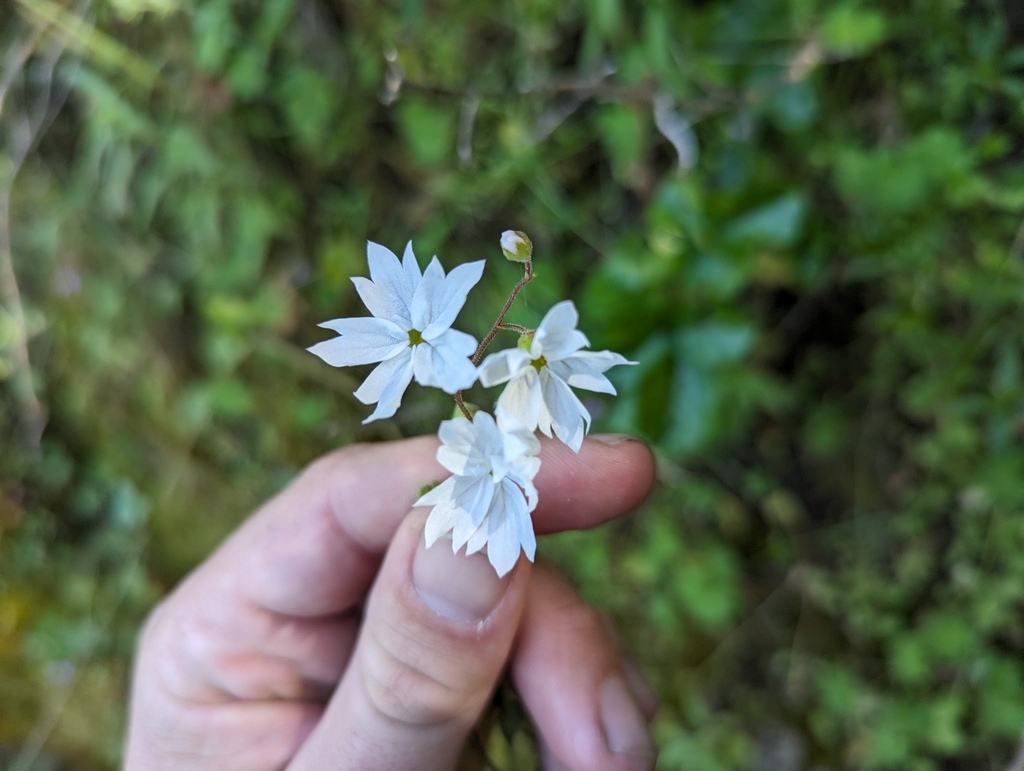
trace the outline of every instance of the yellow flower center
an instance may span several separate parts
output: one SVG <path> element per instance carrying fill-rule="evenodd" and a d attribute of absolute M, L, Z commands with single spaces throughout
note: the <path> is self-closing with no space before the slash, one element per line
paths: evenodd
<path fill-rule="evenodd" d="M 408 333 L 410 346 L 415 346 L 419 344 L 425 342 L 420 331 L 415 329 L 411 329 Z"/>
<path fill-rule="evenodd" d="M 531 365 L 537 370 L 538 374 L 545 365 L 546 367 L 547 361 L 543 355 L 538 358 L 531 361 Z"/>

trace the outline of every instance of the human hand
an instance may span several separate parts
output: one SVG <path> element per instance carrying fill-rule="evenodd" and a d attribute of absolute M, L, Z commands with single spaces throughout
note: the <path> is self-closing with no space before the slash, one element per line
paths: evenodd
<path fill-rule="evenodd" d="M 515 687 L 538 728 L 547 770 L 627 771 L 652 768 L 655 752 L 646 725 L 654 710 L 653 693 L 633 666 L 622 662 L 597 617 L 555 571 L 522 558 L 510 574 L 500 580 L 483 555 L 453 555 L 448 542 L 424 548 L 425 508 L 409 510 L 422 483 L 448 475 L 434 458 L 438 439 L 425 437 L 393 443 L 348 447 L 319 460 L 245 523 L 152 612 L 141 637 L 132 690 L 126 771 L 260 771 L 313 769 L 395 771 L 450 771 L 508 661 Z M 558 442 L 545 442 L 539 476 L 540 504 L 533 516 L 538 533 L 594 526 L 636 507 L 653 484 L 653 459 L 644 444 L 615 437 L 593 437 L 576 454 Z"/>

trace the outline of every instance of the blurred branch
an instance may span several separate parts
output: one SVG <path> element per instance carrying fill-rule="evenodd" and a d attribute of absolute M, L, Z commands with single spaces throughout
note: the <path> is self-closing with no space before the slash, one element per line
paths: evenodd
<path fill-rule="evenodd" d="M 675 148 L 677 155 L 677 174 L 683 175 L 695 165 L 699 156 L 699 145 L 690 123 L 682 113 L 675 109 L 674 100 L 669 94 L 658 94 L 654 101 L 653 112 L 655 125 L 661 133 Z"/>
<path fill-rule="evenodd" d="M 394 103 L 399 97 L 404 79 L 404 70 L 398 60 L 398 54 L 396 49 L 390 45 L 384 48 L 384 57 L 388 64 L 388 69 L 379 98 L 382 104 L 388 106 Z"/>
<path fill-rule="evenodd" d="M 29 357 L 24 312 L 21 296 L 13 266 L 10 232 L 10 207 L 11 185 L 15 171 L 11 172 L 0 188 L 0 299 L 13 328 L 12 350 L 14 362 L 13 388 L 21 410 L 21 421 L 25 442 L 30 448 L 37 449 L 46 423 L 46 413 L 36 393 L 32 378 L 31 362 Z"/>
<path fill-rule="evenodd" d="M 1024 255 L 1024 219 L 1019 226 L 1009 250 L 1009 256 L 1012 261 L 1020 261 Z"/>
<path fill-rule="evenodd" d="M 49 31 L 49 25 L 41 24 L 10 50 L 0 82 L 0 119 L 4 118 L 4 108 L 13 87 L 21 81 L 24 104 L 18 114 L 6 113 L 9 126 L 6 148 L 6 168 L 0 168 L 0 301 L 13 328 L 12 350 L 14 362 L 13 388 L 21 409 L 21 424 L 24 440 L 30 448 L 37 449 L 47 420 L 46 411 L 35 392 L 22 297 L 14 267 L 11 231 L 11 201 L 15 180 L 26 160 L 63 106 L 69 94 L 69 88 L 57 86 L 56 69 L 68 46 L 59 38 L 42 59 L 35 78 L 39 89 L 37 95 L 29 95 L 25 86 L 25 71 Z M 61 13 L 79 20 L 88 12 L 92 0 L 82 0 L 74 13 L 60 8 Z"/>
<path fill-rule="evenodd" d="M 480 103 L 480 98 L 475 92 L 470 91 L 465 98 L 460 113 L 457 152 L 460 163 L 463 168 L 469 167 L 472 162 L 472 142 L 475 120 Z"/>
<path fill-rule="evenodd" d="M 472 160 L 472 133 L 476 113 L 482 100 L 508 101 L 515 98 L 554 97 L 537 120 L 533 135 L 533 143 L 543 142 L 589 100 L 648 107 L 659 131 L 673 146 L 678 157 L 677 174 L 684 174 L 695 164 L 699 155 L 699 145 L 692 126 L 698 121 L 730 109 L 742 110 L 764 102 L 791 85 L 805 80 L 816 67 L 845 57 L 829 57 L 818 41 L 812 37 L 800 44 L 795 52 L 774 62 L 783 71 L 767 83 L 739 92 L 716 88 L 703 96 L 689 99 L 677 106 L 672 94 L 659 89 L 654 81 L 635 86 L 622 86 L 607 82 L 618 70 L 614 62 L 606 59 L 591 71 L 523 86 L 514 92 L 503 90 L 458 90 L 407 81 L 396 48 L 389 46 L 383 51 L 388 67 L 380 97 L 382 104 L 390 105 L 398 100 L 402 89 L 441 99 L 459 100 L 461 104 L 457 149 L 461 165 L 466 168 Z M 1019 234 L 1019 250 L 1024 252 L 1024 226 Z"/>
<path fill-rule="evenodd" d="M 27 21 L 54 38 L 62 48 L 69 48 L 84 57 L 115 69 L 139 85 L 148 88 L 155 84 L 159 76 L 158 71 L 147 61 L 110 36 L 97 29 L 83 18 L 84 14 L 70 11 L 50 0 L 15 0 L 23 11 Z"/>
<path fill-rule="evenodd" d="M 13 390 L 20 405 L 22 430 L 28 447 L 37 448 L 46 420 L 44 410 L 35 392 L 27 343 L 27 336 L 23 304 L 13 264 L 12 246 L 10 228 L 10 204 L 14 180 L 34 142 L 34 133 L 26 110 L 19 121 L 11 117 L 10 141 L 7 148 L 8 164 L 0 183 L 0 300 L 13 329 L 12 351 L 14 362 Z M 23 74 L 24 68 L 43 37 L 44 30 L 39 29 L 11 48 L 0 83 L 0 119 L 12 86 Z"/>
<path fill-rule="evenodd" d="M 0 117 L 2 117 L 6 98 L 15 80 L 21 75 L 24 65 L 35 50 L 45 31 L 44 29 L 36 29 L 34 34 L 14 45 L 9 49 L 0 78 Z"/>
<path fill-rule="evenodd" d="M 51 691 L 42 709 L 42 713 L 23 744 L 20 751 L 13 761 L 8 771 L 30 771 L 41 753 L 46 742 L 64 713 L 70 700 L 77 674 L 71 664 L 61 667 L 57 670 L 60 674 L 65 674 L 68 667 L 72 667 L 71 673 L 58 681 L 56 691 Z"/>
<path fill-rule="evenodd" d="M 484 100 L 506 101 L 541 96 L 566 96 L 585 101 L 595 99 L 599 101 L 652 107 L 663 92 L 653 79 L 638 85 L 618 85 L 607 80 L 617 72 L 617 66 L 607 61 L 593 71 L 522 86 L 517 89 L 455 89 L 407 80 L 393 48 L 387 50 L 386 56 L 390 69 L 387 77 L 386 92 L 390 98 L 385 104 L 390 104 L 399 98 L 399 88 L 442 99 L 463 100 L 471 93 Z M 779 76 L 759 86 L 744 91 L 714 90 L 703 96 L 686 100 L 685 106 L 687 113 L 697 118 L 707 117 L 730 107 L 750 106 L 771 97 L 786 86 L 804 80 L 817 66 L 842 61 L 848 57 L 827 55 L 815 38 L 803 42 L 791 56 L 780 59 L 773 63 L 783 69 Z"/>

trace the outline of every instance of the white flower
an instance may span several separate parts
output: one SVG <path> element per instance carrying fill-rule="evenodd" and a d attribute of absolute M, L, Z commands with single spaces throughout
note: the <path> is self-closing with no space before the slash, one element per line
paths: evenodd
<path fill-rule="evenodd" d="M 470 387 L 476 380 L 476 370 L 469 358 L 475 351 L 477 343 L 471 335 L 451 329 L 469 291 L 481 278 L 485 261 L 462 264 L 446 275 L 435 255 L 422 275 L 410 242 L 400 263 L 395 254 L 380 244 L 367 242 L 367 254 L 371 279 L 356 277 L 352 279 L 361 298 L 374 317 L 336 319 L 319 325 L 338 332 L 340 336 L 317 344 L 308 349 L 333 367 L 354 366 L 380 362 L 354 394 L 364 404 L 377 403 L 377 407 L 364 423 L 394 415 L 411 380 L 452 393 Z"/>
<path fill-rule="evenodd" d="M 572 301 L 563 301 L 552 307 L 541 322 L 531 340 L 526 336 L 519 347 L 498 352 L 487 357 L 479 367 L 480 382 L 486 387 L 508 382 L 497 402 L 496 414 L 509 416 L 531 430 L 538 428 L 549 438 L 553 434 L 578 453 L 591 420 L 589 412 L 569 386 L 615 395 L 615 388 L 603 373 L 613 366 L 624 364 L 634 364 L 619 354 L 608 351 L 594 352 L 579 350 L 590 343 L 576 327 L 579 317 Z"/>
<path fill-rule="evenodd" d="M 467 555 L 480 551 L 486 544 L 488 559 L 501 577 L 515 566 L 522 548 L 531 561 L 535 558 L 536 541 L 530 514 L 537 505 L 537 492 L 532 481 L 540 467 L 540 444 L 532 432 L 522 427 L 502 422 L 500 428 L 490 414 L 478 410 L 471 422 L 463 417 L 442 422 L 439 433 L 442 443 L 436 457 L 453 475 L 416 501 L 415 506 L 433 506 L 424 529 L 428 548 L 442 535 L 451 531 L 454 552 L 467 545 Z"/>

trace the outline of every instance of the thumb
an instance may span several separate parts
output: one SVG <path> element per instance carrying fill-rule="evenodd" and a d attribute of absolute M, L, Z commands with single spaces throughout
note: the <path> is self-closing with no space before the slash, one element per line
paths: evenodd
<path fill-rule="evenodd" d="M 426 549 L 423 534 L 426 512 L 421 508 L 408 515 L 393 540 L 367 602 L 364 621 L 352 659 L 322 719 L 290 766 L 293 771 L 330 768 L 342 771 L 372 768 L 378 771 L 451 771 L 467 736 L 485 706 L 508 657 L 524 605 L 530 564 L 522 557 L 514 570 L 500 580 L 484 555 L 453 554 L 450 541 L 442 540 Z"/>

